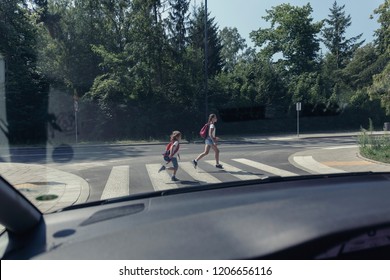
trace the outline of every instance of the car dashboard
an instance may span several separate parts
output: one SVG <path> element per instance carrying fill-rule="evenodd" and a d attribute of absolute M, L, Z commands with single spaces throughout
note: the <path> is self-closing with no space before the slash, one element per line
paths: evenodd
<path fill-rule="evenodd" d="M 26 232 L 17 233 L 7 230 L 0 236 L 0 251 L 3 259 L 69 259 L 115 259 L 161 260 L 200 259 L 206 260 L 221 259 L 292 259 L 297 260 L 320 259 L 390 259 L 390 173 L 358 173 L 354 174 L 312 175 L 286 178 L 274 177 L 263 180 L 224 183 L 148 193 L 72 206 L 51 214 L 44 214 L 36 225 Z"/>

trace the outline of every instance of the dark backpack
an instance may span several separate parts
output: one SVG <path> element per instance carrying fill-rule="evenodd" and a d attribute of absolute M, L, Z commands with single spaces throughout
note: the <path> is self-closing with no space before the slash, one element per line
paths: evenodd
<path fill-rule="evenodd" d="M 206 138 L 208 136 L 209 128 L 209 123 L 206 123 L 201 129 L 199 133 L 202 138 Z"/>
<path fill-rule="evenodd" d="M 170 162 L 172 160 L 168 157 L 170 156 L 170 152 L 171 146 L 172 146 L 174 142 L 173 143 L 172 141 L 167 144 L 165 152 L 162 154 L 164 159 L 166 162 Z M 172 156 L 177 153 L 180 147 L 180 143 L 178 143 L 178 145 L 175 151 L 174 151 Z"/>

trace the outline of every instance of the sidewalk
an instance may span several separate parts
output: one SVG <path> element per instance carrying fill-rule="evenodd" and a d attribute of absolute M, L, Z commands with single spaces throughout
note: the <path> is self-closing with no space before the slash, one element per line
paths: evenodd
<path fill-rule="evenodd" d="M 0 163 L 0 174 L 10 183 L 14 186 L 30 200 L 35 205 L 44 213 L 48 212 L 52 212 L 70 205 L 86 202 L 89 196 L 90 190 L 88 182 L 79 176 L 42 165 L 15 163 Z"/>
<path fill-rule="evenodd" d="M 373 161 L 362 157 L 359 153 L 359 147 L 357 146 L 342 146 L 308 150 L 296 153 L 290 156 L 289 161 L 295 166 L 312 174 L 328 174 L 335 173 L 358 172 L 390 172 L 390 164 L 387 164 Z"/>
<path fill-rule="evenodd" d="M 73 174 L 42 165 L 33 164 L 11 163 L 4 163 L 0 162 L 0 174 L 20 191 L 44 213 L 48 212 L 52 212 L 67 206 L 86 202 L 90 194 L 90 188 L 88 182 L 82 178 Z M 355 172 L 369 171 L 378 172 L 390 172 L 390 165 L 376 162 L 365 159 L 359 156 L 358 151 L 358 146 L 341 146 L 319 149 L 312 149 L 296 153 L 290 156 L 289 160 L 291 164 L 312 174 Z M 240 141 L 265 141 L 263 140 L 284 141 L 290 139 L 303 139 L 327 137 L 338 137 L 359 135 L 356 133 L 352 132 L 350 133 L 320 134 L 307 134 L 298 136 L 296 135 L 274 136 L 242 137 Z"/>

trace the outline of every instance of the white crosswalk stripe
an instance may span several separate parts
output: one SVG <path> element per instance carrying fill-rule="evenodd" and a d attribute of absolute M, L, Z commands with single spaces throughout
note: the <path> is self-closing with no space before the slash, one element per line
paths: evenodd
<path fill-rule="evenodd" d="M 129 195 L 129 167 L 128 165 L 126 166 L 117 166 L 113 167 L 109 177 L 102 194 L 101 199 L 101 200 L 108 199 L 114 197 L 126 196 Z"/>
<path fill-rule="evenodd" d="M 205 171 L 198 167 L 195 170 L 191 162 L 183 162 L 181 163 L 180 164 L 180 168 L 187 173 L 201 184 L 203 184 L 220 183 L 221 181 L 208 173 Z"/>
<path fill-rule="evenodd" d="M 252 167 L 272 174 L 273 175 L 285 177 L 283 176 L 294 176 L 298 175 L 298 174 L 284 170 L 274 167 L 251 160 L 247 159 L 240 158 L 238 159 L 234 159 L 232 160 Z"/>
<path fill-rule="evenodd" d="M 242 170 L 226 163 L 222 162 L 219 163 L 223 165 L 223 169 L 220 169 L 241 180 L 247 180 L 263 178 L 260 176 L 258 176 Z M 204 162 L 206 162 L 210 164 L 215 166 L 215 161 L 213 160 L 208 160 Z"/>
<path fill-rule="evenodd" d="M 170 174 L 167 173 L 169 172 L 163 171 L 159 173 L 158 172 L 158 171 L 161 166 L 161 164 L 146 164 L 146 168 L 150 179 L 152 183 L 153 187 L 156 191 L 170 189 L 178 188 L 178 186 L 175 182 L 171 180 Z"/>

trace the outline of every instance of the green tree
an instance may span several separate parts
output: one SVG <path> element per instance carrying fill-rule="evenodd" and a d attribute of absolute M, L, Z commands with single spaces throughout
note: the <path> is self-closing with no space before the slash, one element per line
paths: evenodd
<path fill-rule="evenodd" d="M 0 52 L 4 57 L 6 65 L 6 82 L 5 86 L 6 94 L 6 102 L 8 125 L 8 130 L 7 135 L 10 144 L 18 144 L 45 143 L 47 139 L 47 132 L 48 112 L 47 108 L 48 96 L 48 83 L 37 66 L 37 39 L 38 31 L 34 23 L 36 19 L 36 14 L 29 10 L 23 1 L 15 0 L 3 1 L 0 7 Z"/>
<path fill-rule="evenodd" d="M 373 83 L 369 90 L 370 95 L 375 98 L 377 98 L 381 100 L 382 107 L 384 107 L 387 115 L 390 115 L 390 78 L 389 80 L 390 72 L 390 63 L 387 63 L 386 67 L 385 68 L 380 74 L 374 75 L 373 79 Z"/>
<path fill-rule="evenodd" d="M 378 22 L 380 24 L 380 28 L 375 31 L 375 37 L 376 35 L 375 43 L 378 48 L 380 53 L 382 54 L 388 52 L 388 47 L 390 43 L 390 1 L 388 0 L 384 0 L 384 3 L 380 5 L 377 9 L 374 10 L 374 14 L 379 15 Z"/>
<path fill-rule="evenodd" d="M 350 15 L 346 16 L 344 11 L 345 5 L 341 6 L 338 6 L 336 1 L 335 1 L 332 8 L 329 9 L 331 13 L 328 19 L 324 19 L 327 26 L 323 28 L 322 32 L 323 38 L 324 36 L 323 42 L 330 52 L 335 58 L 336 66 L 337 69 L 345 67 L 349 61 L 356 50 L 358 48 L 364 43 L 364 40 L 358 42 L 362 35 L 362 33 L 354 37 L 347 39 L 345 35 L 347 29 L 351 24 L 351 19 Z"/>
<path fill-rule="evenodd" d="M 369 93 L 372 98 L 379 99 L 381 102 L 382 107 L 384 107 L 387 115 L 390 115 L 390 84 L 389 80 L 390 70 L 390 0 L 385 0 L 385 2 L 378 7 L 374 12 L 375 14 L 379 15 L 378 21 L 380 24 L 380 28 L 375 32 L 376 38 L 375 42 L 379 55 L 379 57 L 375 64 L 380 70 L 381 71 L 373 76 L 373 82 L 369 89 Z"/>
<path fill-rule="evenodd" d="M 141 62 L 134 65 L 132 69 L 136 75 L 140 83 L 137 86 L 136 92 L 141 93 L 141 96 L 148 98 L 153 97 L 153 89 L 155 86 L 161 89 L 164 77 L 163 68 L 164 49 L 167 42 L 164 32 L 164 27 L 161 18 L 161 11 L 160 13 L 161 4 L 159 0 L 132 0 L 132 10 L 129 16 L 130 23 L 132 27 L 130 30 L 131 42 L 126 47 L 132 60 Z"/>
<path fill-rule="evenodd" d="M 262 18 L 271 23 L 271 27 L 250 32 L 250 36 L 257 47 L 261 48 L 260 52 L 270 59 L 281 54 L 282 58 L 278 60 L 291 74 L 296 75 L 306 72 L 310 72 L 316 69 L 319 46 L 319 40 L 317 36 L 322 27 L 322 22 L 313 23 L 313 18 L 311 17 L 312 9 L 309 3 L 302 7 L 292 6 L 289 4 L 284 4 L 274 7 L 270 10 L 266 10 L 267 15 Z"/>
<path fill-rule="evenodd" d="M 113 49 L 106 45 L 95 45 L 92 50 L 104 61 L 100 64 L 102 74 L 96 77 L 88 96 L 91 100 L 95 100 L 108 118 L 107 122 L 112 124 L 110 129 L 116 125 L 117 129 L 113 134 L 124 133 L 131 130 L 135 136 L 151 137 L 151 131 L 156 134 L 163 130 L 176 113 L 175 109 L 184 104 L 188 104 L 190 94 L 182 89 L 187 89 L 185 80 L 189 76 L 183 74 L 183 63 L 173 63 L 172 48 L 168 43 L 168 39 L 165 33 L 166 27 L 165 22 L 161 20 L 161 1 L 151 0 L 146 1 L 134 0 L 129 3 L 129 8 L 124 22 L 129 28 L 119 48 Z M 144 115 L 142 123 L 125 121 L 140 114 Z M 179 77 L 183 78 L 183 84 L 177 84 Z M 121 123 L 123 125 L 118 128 L 117 123 Z M 162 119 L 161 111 L 165 112 Z M 172 73 L 181 73 L 177 76 Z M 106 29 L 107 34 L 111 31 Z"/>
<path fill-rule="evenodd" d="M 224 67 L 222 68 L 226 71 L 232 71 L 234 67 L 238 62 L 240 55 L 240 51 L 244 51 L 247 46 L 244 39 L 239 35 L 237 28 L 231 28 L 225 27 L 219 32 L 219 36 L 221 39 L 222 48 L 221 51 L 221 57 L 223 60 Z"/>
<path fill-rule="evenodd" d="M 341 79 L 349 86 L 354 90 L 361 89 L 367 87 L 372 84 L 372 77 L 383 69 L 383 61 L 381 60 L 375 47 L 373 44 L 367 44 L 356 51 L 352 59 L 348 64 L 339 74 L 340 74 L 339 78 Z"/>
<path fill-rule="evenodd" d="M 41 32 L 41 48 L 40 63 L 46 74 L 56 87 L 67 87 L 72 94 L 75 90 L 82 97 L 90 88 L 95 78 L 100 72 L 98 65 L 101 61 L 99 57 L 92 51 L 92 46 L 96 44 L 102 44 L 104 39 L 111 43 L 117 41 L 113 38 L 106 38 L 103 34 L 103 30 L 104 18 L 102 17 L 104 5 L 99 6 L 97 2 L 92 0 L 81 0 L 73 3 L 65 0 L 49 0 L 47 12 L 42 19 L 45 26 L 48 32 Z"/>
<path fill-rule="evenodd" d="M 357 41 L 361 38 L 362 34 L 348 39 L 345 36 L 347 29 L 351 24 L 351 19 L 350 15 L 346 16 L 344 11 L 345 5 L 339 7 L 336 1 L 335 1 L 330 9 L 330 14 L 325 21 L 326 26 L 322 29 L 323 42 L 329 51 L 323 60 L 321 75 L 323 83 L 322 84 L 323 87 L 322 94 L 326 99 L 328 104 L 338 104 L 341 106 L 345 106 L 351 99 L 354 94 L 354 90 L 352 85 L 356 80 L 351 79 L 348 74 L 354 71 L 352 65 L 345 71 L 342 70 L 348 66 L 357 50 L 363 45 L 364 41 Z"/>
<path fill-rule="evenodd" d="M 91 49 L 102 61 L 99 65 L 101 72 L 94 80 L 91 90 L 88 95 L 99 101 L 100 106 L 105 109 L 114 108 L 121 104 L 125 105 L 127 100 L 142 100 L 147 99 L 153 94 L 152 85 L 158 82 L 161 77 L 158 72 L 158 65 L 160 60 L 158 57 L 159 49 L 156 37 L 156 27 L 159 28 L 155 17 L 154 2 L 133 0 L 120 2 L 114 1 L 104 2 L 101 10 L 103 22 L 103 33 L 110 34 L 110 41 L 101 40 L 99 44 L 94 44 Z"/>
<path fill-rule="evenodd" d="M 175 53 L 178 58 L 181 58 L 181 53 L 184 52 L 187 45 L 188 40 L 187 33 L 189 22 L 189 17 L 188 13 L 189 5 L 189 0 L 168 0 L 171 8 L 169 12 L 168 30 L 171 44 Z"/>
<path fill-rule="evenodd" d="M 321 78 L 321 94 L 324 99 L 325 97 L 326 103 L 336 103 L 342 106 L 349 102 L 349 100 L 353 92 L 352 88 L 346 82 L 347 78 L 344 77 L 343 70 L 337 67 L 336 57 L 328 52 L 322 60 L 321 64 L 321 68 L 319 74 Z"/>
<path fill-rule="evenodd" d="M 170 50 L 167 61 L 168 66 L 167 70 L 168 78 L 167 82 L 164 88 L 168 103 L 183 109 L 186 113 L 193 112 L 196 108 L 198 94 L 201 90 L 198 85 L 202 85 L 202 71 L 201 58 L 196 56 L 200 52 L 194 52 L 189 44 L 188 31 L 190 23 L 189 15 L 188 11 L 189 7 L 189 0 L 170 0 L 170 10 L 167 22 Z"/>
<path fill-rule="evenodd" d="M 207 19 L 207 50 L 208 72 L 209 77 L 213 77 L 222 70 L 223 64 L 221 56 L 222 45 L 220 37 L 218 35 L 218 25 L 214 22 L 215 18 L 210 17 L 210 15 L 208 12 Z M 190 43 L 192 47 L 196 49 L 200 49 L 204 52 L 205 45 L 204 41 L 205 27 L 205 8 L 203 3 L 197 8 L 195 8 L 192 16 L 191 21 L 189 32 Z"/>

